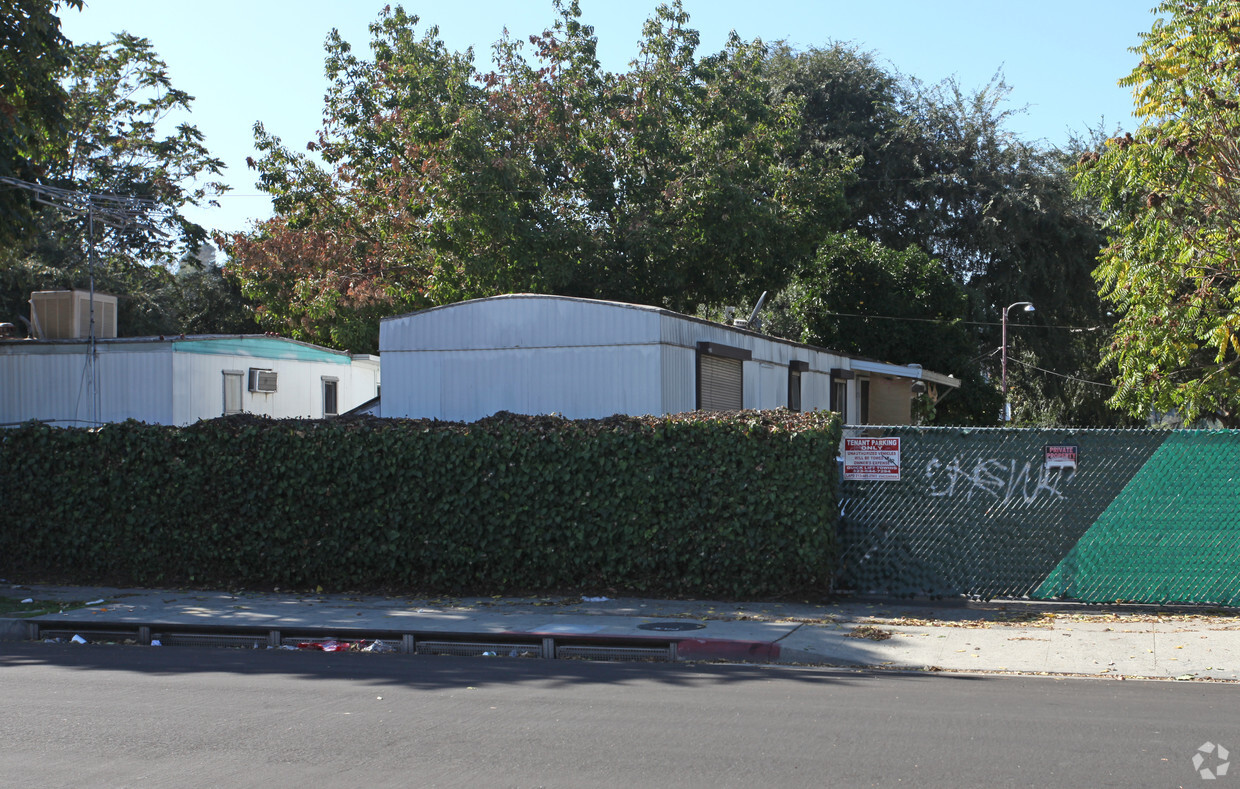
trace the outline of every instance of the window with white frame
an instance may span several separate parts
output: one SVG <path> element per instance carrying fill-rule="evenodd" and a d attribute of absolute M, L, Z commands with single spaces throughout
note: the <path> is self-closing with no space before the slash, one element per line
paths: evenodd
<path fill-rule="evenodd" d="M 323 377 L 322 380 L 322 390 L 323 416 L 333 416 L 338 415 L 338 378 Z"/>
<path fill-rule="evenodd" d="M 244 372 L 240 371 L 223 371 L 223 415 L 242 413 L 242 401 Z"/>

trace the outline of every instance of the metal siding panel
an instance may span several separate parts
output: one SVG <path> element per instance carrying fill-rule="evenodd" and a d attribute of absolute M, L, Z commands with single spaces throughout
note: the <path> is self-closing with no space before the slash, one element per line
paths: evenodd
<path fill-rule="evenodd" d="M 804 411 L 823 410 L 829 410 L 830 405 L 829 396 L 830 376 L 815 372 L 806 372 L 801 375 L 802 385 L 802 405 Z"/>
<path fill-rule="evenodd" d="M 277 391 L 273 393 L 242 392 L 243 412 L 279 418 L 319 418 L 323 416 L 322 377 L 338 379 L 338 406 L 342 412 L 374 397 L 374 372 L 366 369 L 355 370 L 352 363 L 341 364 L 334 361 L 309 361 L 294 359 L 268 359 L 220 354 L 177 353 L 175 357 L 175 405 L 176 423 L 182 425 L 221 416 L 223 412 L 223 371 L 228 370 L 248 371 L 252 367 L 274 370 L 277 375 Z"/>
<path fill-rule="evenodd" d="M 761 363 L 759 367 L 760 389 L 757 400 L 759 409 L 772 409 L 787 405 L 787 365 L 778 365 L 771 363 Z"/>
<path fill-rule="evenodd" d="M 172 356 L 170 348 L 164 344 L 147 346 L 128 346 L 105 345 L 99 346 L 100 420 L 106 422 L 117 422 L 132 419 L 154 424 L 172 424 L 174 415 L 171 380 Z"/>
<path fill-rule="evenodd" d="M 696 384 L 695 371 L 696 355 L 693 350 L 664 344 L 660 346 L 661 360 L 661 405 L 663 414 L 672 414 L 693 411 L 696 406 Z"/>
<path fill-rule="evenodd" d="M 383 321 L 380 331 L 380 355 L 396 350 L 487 350 L 494 349 L 622 345 L 655 343 L 658 338 L 658 311 L 649 308 L 562 298 L 525 296 L 498 298 L 461 303 Z"/>
<path fill-rule="evenodd" d="M 259 360 L 254 357 L 173 352 L 169 343 L 145 343 L 100 343 L 98 361 L 101 421 L 113 422 L 131 418 L 150 423 L 182 425 L 223 414 L 223 370 L 246 370 L 252 366 L 270 367 L 278 372 L 280 391 L 267 397 L 243 391 L 243 409 L 276 417 L 322 415 L 321 377 L 334 377 L 341 381 L 341 408 L 350 408 L 375 396 L 377 363 L 360 364 L 355 382 L 353 364 L 334 361 Z M 36 418 L 83 424 L 91 417 L 90 391 L 83 385 L 86 345 L 0 346 L 0 418 L 0 422 L 18 422 Z"/>
<path fill-rule="evenodd" d="M 379 388 L 379 364 L 378 360 L 354 359 L 348 369 L 347 373 L 341 370 L 338 392 L 340 413 L 344 413 L 375 397 Z"/>
<path fill-rule="evenodd" d="M 28 346 L 18 349 L 6 349 L 0 356 L 0 379 L 6 383 L 0 389 L 0 422 L 19 422 L 34 419 L 46 420 L 66 425 L 87 425 L 91 417 L 91 395 L 86 366 L 86 344 L 57 346 Z M 103 421 L 120 421 L 131 418 L 150 423 L 171 423 L 170 391 L 160 370 L 166 348 L 152 347 L 118 347 L 100 344 L 96 369 L 100 395 L 99 418 Z"/>
<path fill-rule="evenodd" d="M 659 368 L 660 353 L 657 345 L 602 348 L 597 347 L 469 351 L 389 352 L 383 356 L 389 392 L 384 392 L 383 415 L 473 421 L 501 410 L 533 414 L 558 413 L 568 418 L 599 418 L 618 413 L 643 414 L 660 412 Z"/>
<path fill-rule="evenodd" d="M 18 423 L 32 419 L 61 421 L 71 425 L 77 418 L 88 419 L 90 412 L 89 403 L 84 394 L 79 398 L 85 358 L 83 354 L 57 354 L 41 355 L 13 352 L 0 356 L 0 417 L 0 423 Z"/>

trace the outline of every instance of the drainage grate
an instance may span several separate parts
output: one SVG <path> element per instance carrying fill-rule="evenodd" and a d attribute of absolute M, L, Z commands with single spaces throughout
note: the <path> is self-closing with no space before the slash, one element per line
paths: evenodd
<path fill-rule="evenodd" d="M 301 644 L 312 643 L 327 643 L 333 641 L 337 641 L 342 640 L 328 637 L 283 637 L 281 640 L 281 646 L 289 646 L 296 647 Z"/>
<path fill-rule="evenodd" d="M 93 630 L 86 629 L 78 630 L 44 629 L 40 627 L 38 633 L 39 639 L 56 639 L 71 640 L 76 634 L 91 643 L 105 643 L 114 642 L 119 643 L 128 640 L 138 641 L 138 633 L 134 630 L 125 631 Z"/>
<path fill-rule="evenodd" d="M 162 646 L 194 646 L 244 648 L 265 648 L 269 642 L 267 636 L 175 633 L 155 634 L 151 638 L 159 641 Z"/>
<path fill-rule="evenodd" d="M 492 652 L 494 656 L 515 657 L 542 657 L 542 644 L 516 643 L 492 643 L 418 640 L 415 646 L 416 654 L 425 655 L 479 656 Z"/>
<path fill-rule="evenodd" d="M 560 659 L 573 659 L 651 661 L 670 661 L 674 660 L 671 647 L 617 647 L 574 645 L 566 645 L 556 647 L 556 657 Z"/>

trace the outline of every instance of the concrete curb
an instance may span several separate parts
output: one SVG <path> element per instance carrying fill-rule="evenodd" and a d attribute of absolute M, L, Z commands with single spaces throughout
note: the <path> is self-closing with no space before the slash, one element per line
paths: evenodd
<path fill-rule="evenodd" d="M 28 620 L 24 619 L 0 618 L 0 642 L 13 641 L 23 641 L 29 639 L 29 625 Z"/>
<path fill-rule="evenodd" d="M 713 660 L 759 662 L 775 662 L 779 660 L 781 649 L 778 644 L 754 641 L 692 638 L 677 641 L 677 657 L 681 660 Z"/>

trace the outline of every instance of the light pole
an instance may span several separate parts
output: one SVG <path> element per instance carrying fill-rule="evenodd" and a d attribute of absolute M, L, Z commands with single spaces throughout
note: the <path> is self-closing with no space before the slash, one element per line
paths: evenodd
<path fill-rule="evenodd" d="M 1002 313 L 1001 365 L 1003 404 L 1003 422 L 1010 422 L 1010 405 L 1008 397 L 1007 376 L 1007 337 L 1008 311 L 1014 307 L 1023 306 L 1025 312 L 1034 312 L 1034 306 L 1031 302 L 1024 301 L 1011 304 L 1004 308 Z"/>

